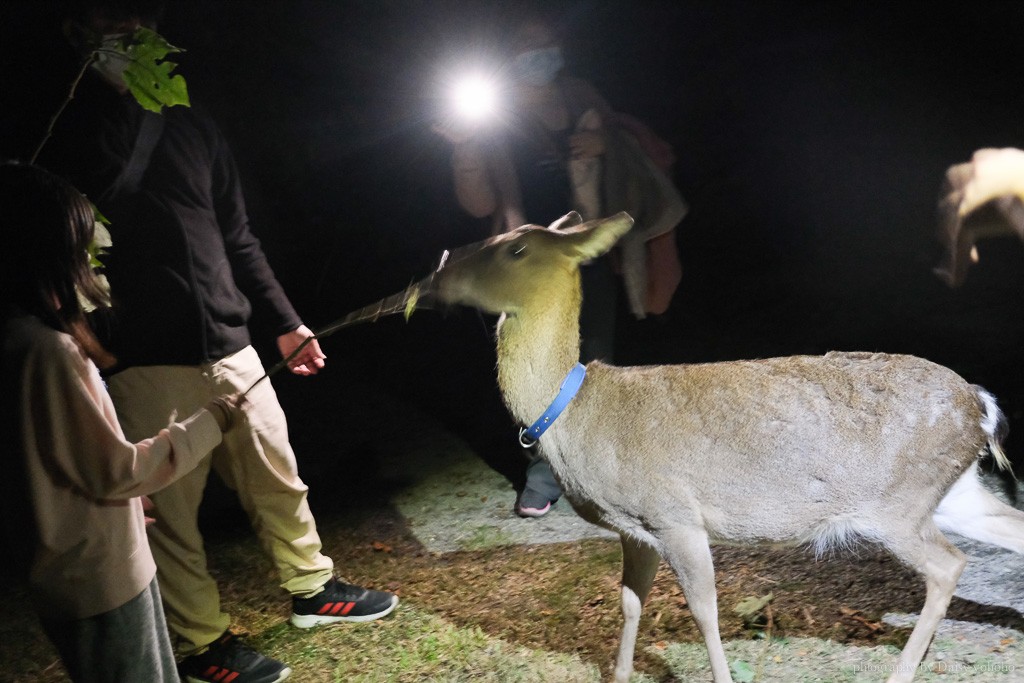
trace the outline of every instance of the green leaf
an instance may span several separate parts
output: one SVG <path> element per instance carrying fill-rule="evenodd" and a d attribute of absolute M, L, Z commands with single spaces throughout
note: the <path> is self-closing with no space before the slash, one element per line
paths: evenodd
<path fill-rule="evenodd" d="M 761 597 L 749 596 L 744 598 L 737 603 L 732 611 L 742 618 L 748 625 L 757 619 L 765 608 L 774 598 L 774 594 L 770 593 Z"/>
<path fill-rule="evenodd" d="M 90 266 L 94 270 L 93 275 L 103 292 L 108 303 L 110 299 L 110 286 L 108 280 L 101 271 L 104 265 L 102 262 L 101 257 L 107 254 L 107 248 L 112 246 L 112 238 L 105 224 L 110 223 L 90 201 L 94 215 L 94 234 L 93 239 L 87 248 Z M 77 292 L 80 305 L 85 313 L 95 311 L 95 306 L 79 292 Z"/>
<path fill-rule="evenodd" d="M 110 221 L 103 215 L 95 204 L 90 201 L 91 206 L 93 211 L 95 221 L 104 225 L 111 225 Z"/>
<path fill-rule="evenodd" d="M 170 75 L 177 63 L 164 60 L 169 53 L 182 52 L 182 50 L 170 44 L 159 34 L 143 27 L 138 29 L 127 46 L 126 53 L 129 61 L 124 73 L 123 77 L 131 93 L 143 108 L 157 113 L 161 112 L 163 107 L 178 105 L 191 106 L 184 77 L 180 75 Z"/>
<path fill-rule="evenodd" d="M 94 232 L 93 239 L 87 248 L 90 264 L 94 269 L 104 267 L 100 257 L 108 253 L 107 248 L 112 246 L 112 238 L 109 231 L 106 226 L 110 225 L 110 221 L 101 213 L 94 203 L 90 202 L 94 219 Z"/>
<path fill-rule="evenodd" d="M 730 665 L 732 676 L 736 683 L 751 683 L 755 680 L 756 676 L 755 670 L 747 662 L 740 660 L 734 660 Z"/>
<path fill-rule="evenodd" d="M 92 242 L 88 245 L 87 250 L 90 260 L 90 265 L 94 268 L 102 268 L 103 264 L 100 257 L 108 253 L 107 248 L 112 246 L 112 240 L 109 232 L 103 223 L 97 220 L 94 225 L 94 236 Z"/>
<path fill-rule="evenodd" d="M 419 299 L 420 294 L 418 286 L 412 286 L 408 292 L 408 296 L 404 311 L 404 316 L 407 323 L 415 309 Z"/>

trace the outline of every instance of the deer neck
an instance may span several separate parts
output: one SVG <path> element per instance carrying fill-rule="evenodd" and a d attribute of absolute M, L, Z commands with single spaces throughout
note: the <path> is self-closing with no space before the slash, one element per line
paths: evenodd
<path fill-rule="evenodd" d="M 550 292 L 534 305 L 526 307 L 515 315 L 506 315 L 499 321 L 497 347 L 498 383 L 510 413 L 520 423 L 529 424 L 543 412 L 555 397 L 561 384 L 572 367 L 578 362 L 580 349 L 579 322 L 581 299 L 579 280 L 577 275 L 574 287 L 563 293 Z"/>

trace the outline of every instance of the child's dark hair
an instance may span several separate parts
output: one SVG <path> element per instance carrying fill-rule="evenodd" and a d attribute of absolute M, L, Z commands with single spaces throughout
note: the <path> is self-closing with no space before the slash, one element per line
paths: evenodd
<path fill-rule="evenodd" d="M 13 162 L 0 163 L 0 307 L 3 318 L 20 312 L 35 315 L 52 328 L 71 334 L 94 361 L 103 368 L 112 365 L 114 359 L 101 346 L 87 324 L 79 296 L 100 309 L 110 305 L 107 296 L 94 274 L 87 250 L 94 238 L 94 215 L 91 203 L 67 181 L 39 167 Z"/>

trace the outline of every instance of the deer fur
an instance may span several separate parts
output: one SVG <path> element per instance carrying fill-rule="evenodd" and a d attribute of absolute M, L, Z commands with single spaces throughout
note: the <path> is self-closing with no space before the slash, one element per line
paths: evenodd
<path fill-rule="evenodd" d="M 926 578 L 928 598 L 889 682 L 910 682 L 948 605 L 966 559 L 940 532 L 940 528 L 1024 553 L 1024 514 L 1000 502 L 979 485 L 976 461 L 987 449 L 1006 465 L 999 443 L 1004 421 L 992 397 L 946 368 L 913 356 L 870 353 L 830 353 L 822 357 L 802 356 L 705 364 L 619 367 L 592 361 L 580 392 L 539 441 L 540 454 L 549 462 L 568 499 L 582 517 L 620 533 L 623 552 L 622 603 L 624 623 L 613 680 L 624 683 L 631 674 L 640 613 L 662 557 L 676 574 L 708 650 L 715 683 L 732 681 L 719 634 L 715 580 L 709 542 L 810 544 L 819 553 L 865 540 L 881 544 Z M 579 354 L 580 263 L 606 253 L 633 224 L 623 213 L 579 226 L 571 215 L 550 229 L 529 225 L 454 253 L 433 281 L 437 298 L 501 314 L 497 330 L 498 382 L 510 413 L 522 425 L 530 424 L 550 403 Z"/>

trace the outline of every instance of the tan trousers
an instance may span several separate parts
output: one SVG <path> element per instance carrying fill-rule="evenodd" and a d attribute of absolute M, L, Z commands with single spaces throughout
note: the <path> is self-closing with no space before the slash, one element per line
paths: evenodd
<path fill-rule="evenodd" d="M 299 478 L 295 456 L 289 443 L 285 417 L 271 383 L 265 379 L 248 394 L 249 405 L 244 418 L 224 435 L 224 441 L 188 475 L 153 495 L 155 523 L 149 527 L 149 540 L 158 569 L 158 578 L 170 630 L 176 638 L 179 652 L 187 653 L 211 643 L 227 629 L 230 619 L 221 609 L 217 584 L 208 572 L 204 544 L 197 525 L 198 510 L 211 466 L 237 494 L 265 551 L 273 558 L 280 575 L 282 588 L 297 597 L 315 592 L 331 578 L 334 562 L 321 553 L 321 542 L 307 500 L 307 487 Z M 131 368 L 114 375 L 109 382 L 110 392 L 127 439 L 137 441 L 152 436 L 176 417 L 184 418 L 203 406 L 211 397 L 245 390 L 265 373 L 255 349 L 248 347 L 219 361 L 198 366 L 152 366 Z"/>

